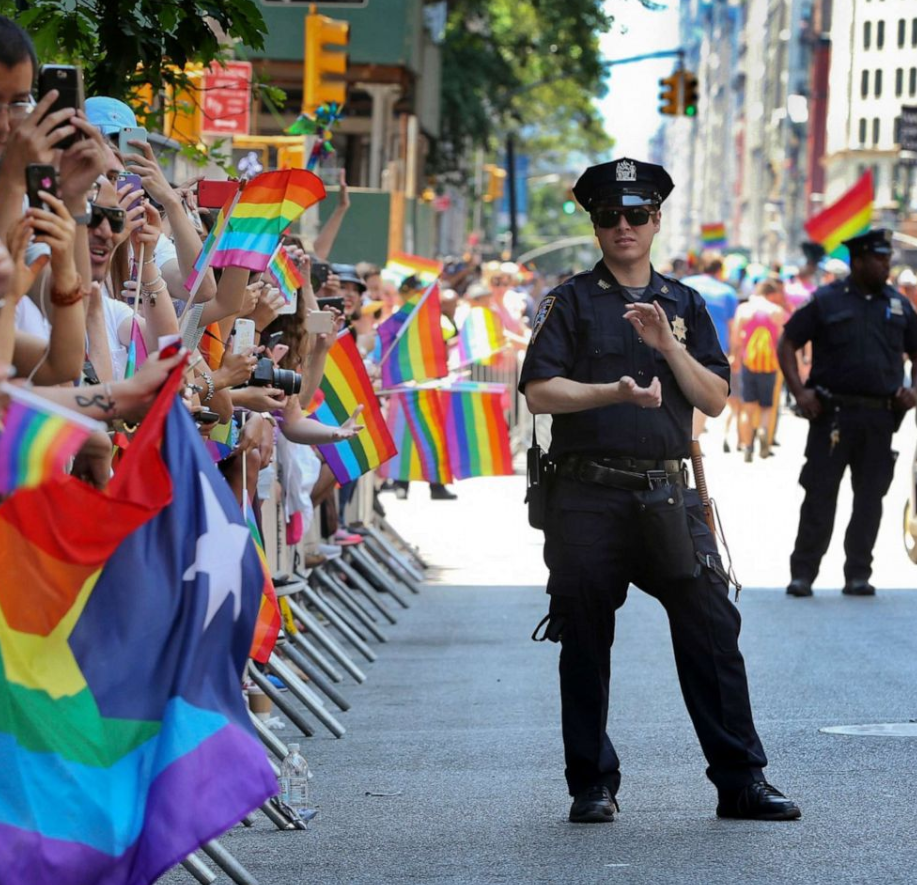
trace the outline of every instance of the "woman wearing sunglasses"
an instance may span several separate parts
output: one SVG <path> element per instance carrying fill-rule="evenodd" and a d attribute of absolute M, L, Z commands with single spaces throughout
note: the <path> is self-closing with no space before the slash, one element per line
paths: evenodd
<path fill-rule="evenodd" d="M 662 167 L 625 158 L 586 169 L 574 188 L 575 197 L 591 217 L 603 257 L 592 270 L 572 277 L 545 297 L 538 308 L 519 386 L 533 414 L 553 414 L 551 457 L 554 478 L 547 498 L 544 556 L 549 569 L 550 612 L 542 623 L 545 638 L 560 642 L 562 726 L 572 823 L 612 822 L 621 778 L 618 758 L 606 731 L 609 697 L 610 659 L 616 613 L 632 583 L 660 601 L 668 614 L 682 693 L 708 763 L 707 774 L 718 792 L 717 814 L 722 817 L 781 820 L 799 818 L 799 808 L 763 779 L 767 761 L 752 718 L 743 659 L 738 649 L 739 615 L 728 596 L 728 579 L 695 489 L 687 488 L 685 462 L 690 453 L 693 409 L 715 416 L 725 407 L 730 369 L 700 294 L 652 269 L 651 244 L 662 223 L 661 205 L 675 185 Z"/>

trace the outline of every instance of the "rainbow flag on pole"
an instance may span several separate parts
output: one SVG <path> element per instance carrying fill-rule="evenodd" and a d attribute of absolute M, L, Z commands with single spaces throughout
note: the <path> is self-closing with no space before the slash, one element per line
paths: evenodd
<path fill-rule="evenodd" d="M 445 484 L 453 481 L 446 435 L 446 424 L 440 391 L 432 388 L 401 389 L 392 394 L 389 403 L 389 426 L 398 445 L 399 453 L 380 470 L 381 475 L 395 480 L 419 480 L 435 483 Z"/>
<path fill-rule="evenodd" d="M 339 483 L 346 483 L 377 467 L 395 455 L 397 451 L 361 357 L 351 335 L 346 331 L 341 333 L 328 353 L 324 375 L 317 395 L 318 405 L 311 417 L 331 426 L 341 426 L 360 403 L 365 407 L 358 421 L 365 425 L 364 430 L 350 439 L 336 443 L 319 445 L 319 449 Z"/>
<path fill-rule="evenodd" d="M 716 222 L 701 225 L 701 236 L 702 248 L 707 249 L 713 249 L 724 248 L 727 244 L 726 228 L 724 222 Z"/>
<path fill-rule="evenodd" d="M 503 406 L 506 389 L 504 385 L 461 382 L 442 389 L 449 454 L 453 473 L 457 479 L 479 476 L 505 476 L 514 474 L 508 429 Z"/>
<path fill-rule="evenodd" d="M 104 494 L 72 477 L 15 492 L 0 507 L 0 881 L 40 885 L 148 885 L 204 843 L 218 836 L 278 791 L 276 779 L 252 727 L 240 689 L 261 592 L 261 568 L 234 495 L 209 458 L 187 410 L 176 396 L 184 370 L 180 366 L 166 383 Z"/>
<path fill-rule="evenodd" d="M 438 279 L 443 267 L 442 263 L 433 259 L 429 259 L 414 255 L 400 252 L 393 252 L 389 256 L 383 272 L 383 278 L 400 286 L 405 279 L 411 276 L 417 277 L 423 285 L 428 286 Z"/>
<path fill-rule="evenodd" d="M 257 523 L 254 511 L 246 492 L 245 501 L 245 519 L 259 557 L 264 579 L 264 583 L 249 656 L 260 663 L 267 663 L 275 645 L 279 632 L 281 621 L 277 598 L 262 539 Z"/>
<path fill-rule="evenodd" d="M 505 343 L 502 323 L 494 311 L 484 307 L 474 307 L 469 313 L 462 325 L 460 332 L 458 351 L 460 364 L 465 365 L 478 361 L 485 360 L 502 349 Z"/>
<path fill-rule="evenodd" d="M 304 283 L 304 279 L 287 251 L 283 245 L 279 245 L 267 267 L 267 271 L 282 293 L 287 304 L 293 301 L 297 291 Z"/>
<path fill-rule="evenodd" d="M 843 241 L 867 232 L 871 225 L 874 197 L 874 184 L 871 170 L 867 170 L 854 186 L 833 203 L 807 221 L 804 226 L 812 240 L 824 246 L 827 256 L 848 259 L 848 249 L 842 245 Z"/>
<path fill-rule="evenodd" d="M 105 429 L 104 425 L 19 387 L 3 383 L 0 389 L 11 400 L 0 424 L 0 495 L 8 495 L 17 489 L 32 488 L 54 478 L 63 478 L 68 461 L 74 456 L 91 433 L 99 429 Z"/>
<path fill-rule="evenodd" d="M 435 281 L 421 294 L 408 301 L 394 314 L 377 327 L 382 350 L 381 365 L 383 385 L 387 388 L 398 386 L 408 381 L 418 382 L 445 377 L 448 373 L 445 341 L 443 336 L 442 319 L 438 285 Z"/>

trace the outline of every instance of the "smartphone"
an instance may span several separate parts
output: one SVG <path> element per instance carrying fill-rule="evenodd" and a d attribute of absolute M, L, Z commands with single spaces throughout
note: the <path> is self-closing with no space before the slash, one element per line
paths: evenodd
<path fill-rule="evenodd" d="M 138 194 L 137 198 L 127 207 L 128 211 L 132 210 L 142 204 L 143 190 L 141 177 L 136 173 L 121 172 L 118 176 L 118 183 L 117 188 L 119 189 L 126 184 L 132 185 L 132 192 Z"/>
<path fill-rule="evenodd" d="M 26 181 L 29 206 L 35 208 L 47 209 L 48 207 L 39 196 L 38 192 L 42 190 L 59 197 L 58 181 L 56 169 L 52 165 L 46 164 L 29 164 L 26 168 Z"/>
<path fill-rule="evenodd" d="M 194 421 L 198 424 L 209 424 L 219 422 L 220 418 L 219 414 L 210 410 L 205 409 L 201 409 L 193 412 Z"/>
<path fill-rule="evenodd" d="M 140 141 L 146 143 L 148 140 L 148 134 L 146 129 L 142 127 L 123 127 L 118 134 L 118 150 L 123 155 L 129 155 L 131 154 L 145 156 L 143 149 L 129 144 L 130 141 Z"/>
<path fill-rule="evenodd" d="M 198 205 L 203 208 L 220 209 L 235 195 L 239 188 L 241 182 L 233 180 L 212 180 L 204 179 L 199 182 L 197 191 Z"/>
<path fill-rule="evenodd" d="M 332 333 L 334 326 L 334 314 L 328 311 L 318 310 L 320 311 L 311 311 L 306 315 L 305 322 L 305 327 L 307 332 L 316 334 L 325 333 Z"/>
<path fill-rule="evenodd" d="M 328 263 L 316 260 L 313 260 L 311 267 L 311 280 L 313 290 L 317 292 L 326 282 L 331 269 Z"/>
<path fill-rule="evenodd" d="M 238 318 L 234 324 L 232 346 L 232 354 L 244 353 L 254 347 L 255 325 L 253 320 Z"/>
<path fill-rule="evenodd" d="M 291 298 L 278 310 L 278 315 L 292 315 L 297 313 L 298 305 L 298 295 L 297 291 L 294 291 Z"/>
<path fill-rule="evenodd" d="M 336 309 L 342 313 L 344 313 L 344 301 L 343 297 L 337 296 L 331 296 L 329 297 L 325 297 L 317 298 L 317 302 L 320 310 Z"/>
<path fill-rule="evenodd" d="M 53 89 L 58 90 L 58 97 L 49 109 L 47 115 L 66 108 L 84 110 L 84 88 L 81 68 L 69 65 L 43 65 L 40 69 L 38 79 L 38 97 L 39 101 L 49 92 Z M 56 144 L 57 148 L 66 149 L 83 137 L 82 132 L 76 132 Z M 67 125 L 66 121 L 60 125 Z"/>
<path fill-rule="evenodd" d="M 278 331 L 271 334 L 263 344 L 266 350 L 272 350 L 273 348 L 281 343 L 284 334 L 282 331 Z"/>

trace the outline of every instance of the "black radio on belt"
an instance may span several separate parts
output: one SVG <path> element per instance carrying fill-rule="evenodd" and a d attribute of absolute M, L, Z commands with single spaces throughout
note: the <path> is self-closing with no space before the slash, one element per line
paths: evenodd
<path fill-rule="evenodd" d="M 552 467 L 547 455 L 540 447 L 537 442 L 535 417 L 533 414 L 533 429 L 532 444 L 527 453 L 527 488 L 525 502 L 528 507 L 528 515 L 529 523 L 532 527 L 540 530 L 544 528 L 546 516 L 548 488 Z"/>

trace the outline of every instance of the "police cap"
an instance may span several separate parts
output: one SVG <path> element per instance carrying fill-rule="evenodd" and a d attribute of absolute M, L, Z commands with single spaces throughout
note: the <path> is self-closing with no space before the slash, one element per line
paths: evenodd
<path fill-rule="evenodd" d="M 624 207 L 659 206 L 668 197 L 674 186 L 672 179 L 661 166 L 625 158 L 589 167 L 580 177 L 573 189 L 573 194 L 584 209 L 591 213 L 599 207 Z"/>
<path fill-rule="evenodd" d="M 893 254 L 892 237 L 892 231 L 887 229 L 876 229 L 844 241 L 843 244 L 849 249 L 851 258 L 870 253 L 881 255 L 889 255 Z"/>
<path fill-rule="evenodd" d="M 811 264 L 816 264 L 825 256 L 826 252 L 825 247 L 819 243 L 811 241 L 806 241 L 801 244 L 801 249 L 807 261 Z"/>

